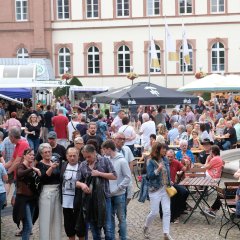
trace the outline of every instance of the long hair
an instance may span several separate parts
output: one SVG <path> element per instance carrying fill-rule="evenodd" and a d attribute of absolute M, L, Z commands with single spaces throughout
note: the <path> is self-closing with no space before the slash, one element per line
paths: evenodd
<path fill-rule="evenodd" d="M 155 142 L 152 147 L 151 154 L 152 159 L 157 160 L 159 160 L 161 156 L 160 153 L 162 148 L 166 149 L 166 145 L 162 143 L 156 142 Z"/>

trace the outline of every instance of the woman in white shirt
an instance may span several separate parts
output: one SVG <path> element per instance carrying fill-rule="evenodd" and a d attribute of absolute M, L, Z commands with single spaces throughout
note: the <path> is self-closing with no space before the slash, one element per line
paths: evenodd
<path fill-rule="evenodd" d="M 122 121 L 123 125 L 123 126 L 120 127 L 118 131 L 119 132 L 123 133 L 125 137 L 125 145 L 129 147 L 133 153 L 135 140 L 136 136 L 136 133 L 133 127 L 129 125 L 130 120 L 129 119 L 128 117 L 123 117 Z"/>

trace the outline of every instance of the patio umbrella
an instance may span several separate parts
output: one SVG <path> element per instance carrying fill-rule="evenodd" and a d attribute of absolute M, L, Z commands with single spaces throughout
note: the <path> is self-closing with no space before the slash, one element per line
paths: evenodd
<path fill-rule="evenodd" d="M 212 74 L 203 78 L 195 80 L 188 84 L 178 89 L 178 91 L 185 92 L 211 92 L 222 91 L 222 87 L 226 87 L 226 79 L 224 76 L 217 74 Z"/>
<path fill-rule="evenodd" d="M 198 97 L 183 93 L 147 82 L 139 82 L 128 86 L 116 89 L 110 91 L 95 95 L 92 98 L 93 102 L 104 103 L 111 103 L 115 101 L 119 101 L 123 105 L 129 105 L 133 104 L 142 105 L 157 105 L 164 104 L 162 105 L 173 104 L 182 104 L 187 103 L 189 104 L 194 103 L 194 104 L 198 102 Z"/>

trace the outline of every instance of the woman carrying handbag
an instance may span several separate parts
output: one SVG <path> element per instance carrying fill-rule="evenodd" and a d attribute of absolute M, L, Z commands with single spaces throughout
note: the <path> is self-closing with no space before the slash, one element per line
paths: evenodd
<path fill-rule="evenodd" d="M 169 234 L 170 230 L 170 198 L 167 192 L 167 187 L 171 186 L 170 174 L 169 163 L 166 157 L 165 158 L 166 152 L 166 148 L 165 144 L 162 144 L 157 142 L 152 146 L 151 157 L 148 163 L 147 168 L 147 175 L 149 187 L 149 191 L 150 205 L 151 210 L 148 216 L 147 216 L 143 231 L 145 238 L 149 238 L 149 228 L 151 224 L 155 218 L 159 213 L 159 205 L 161 201 L 163 212 L 163 217 L 162 222 L 163 228 L 164 240 L 172 240 L 172 238 Z"/>

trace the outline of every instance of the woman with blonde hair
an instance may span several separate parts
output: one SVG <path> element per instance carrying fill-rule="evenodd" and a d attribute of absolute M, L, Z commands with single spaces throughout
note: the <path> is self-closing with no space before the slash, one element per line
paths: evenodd
<path fill-rule="evenodd" d="M 226 122 L 224 118 L 220 118 L 216 126 L 216 135 L 219 136 L 223 135 L 223 133 L 226 127 Z"/>
<path fill-rule="evenodd" d="M 40 143 L 40 138 L 42 135 L 42 126 L 36 114 L 34 113 L 29 116 L 28 121 L 25 127 L 25 134 L 27 134 L 27 139 L 31 148 L 33 149 L 35 154 L 36 154 Z"/>
<path fill-rule="evenodd" d="M 166 126 L 163 124 L 161 123 L 157 125 L 157 132 L 156 141 L 162 143 L 166 143 L 167 139 L 167 134 L 168 132 Z"/>

